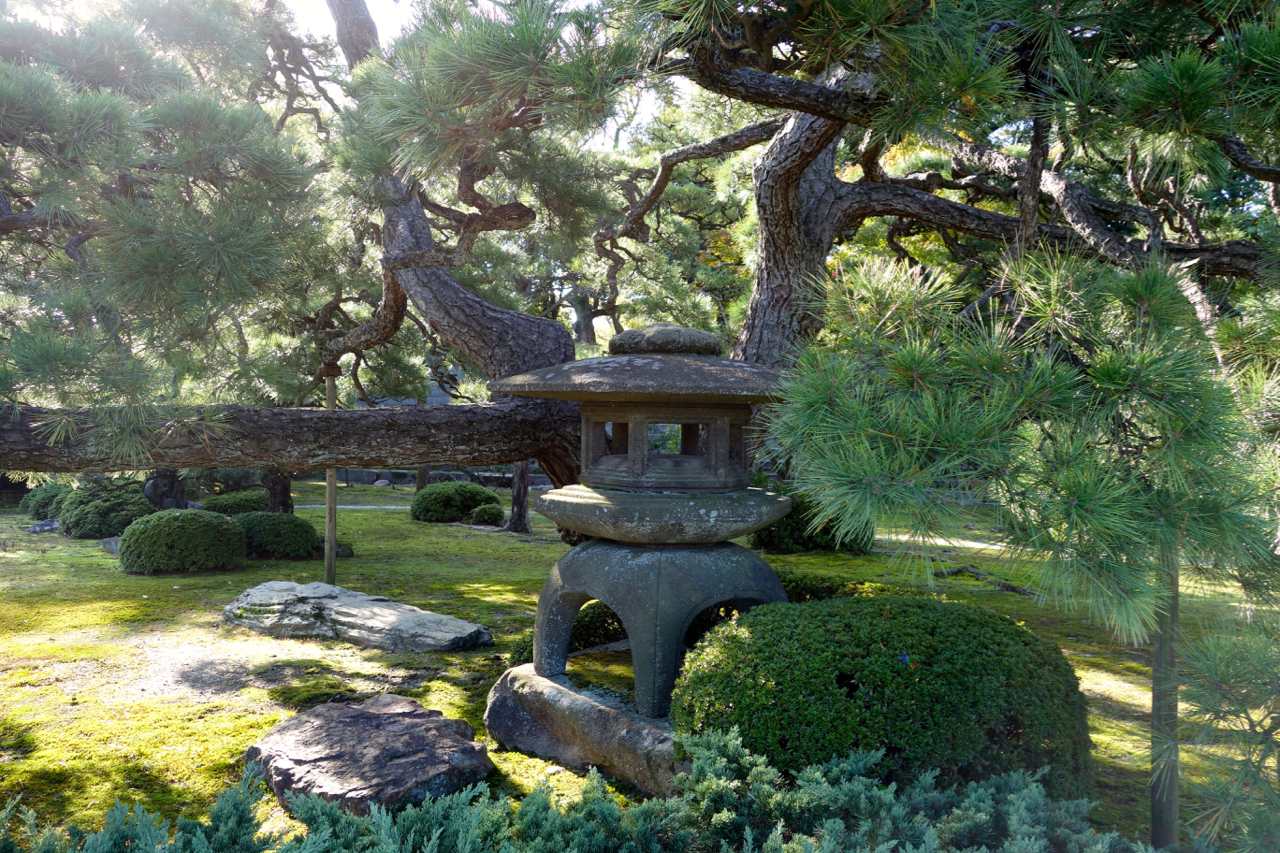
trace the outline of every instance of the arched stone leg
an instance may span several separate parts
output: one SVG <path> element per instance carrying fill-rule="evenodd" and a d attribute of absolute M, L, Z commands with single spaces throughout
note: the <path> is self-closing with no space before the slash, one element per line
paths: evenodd
<path fill-rule="evenodd" d="M 587 600 L 598 599 L 615 612 L 627 630 L 631 643 L 638 712 L 650 716 L 665 716 L 683 653 L 683 640 L 692 621 L 703 609 L 730 600 L 758 603 L 788 600 L 772 568 L 754 552 L 728 542 L 706 547 L 675 546 L 646 547 L 595 539 L 572 550 L 556 564 L 542 592 L 535 629 L 535 667 L 540 675 L 556 675 L 564 672 L 573 617 Z"/>

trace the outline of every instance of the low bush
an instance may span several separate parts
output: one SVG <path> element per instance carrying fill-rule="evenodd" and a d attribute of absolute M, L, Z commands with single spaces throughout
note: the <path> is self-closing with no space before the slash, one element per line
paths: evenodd
<path fill-rule="evenodd" d="M 50 514 L 51 507 L 57 497 L 70 490 L 68 485 L 50 482 L 40 486 L 28 492 L 23 496 L 18 505 L 19 511 L 28 514 L 33 520 L 40 521 L 57 517 Z"/>
<path fill-rule="evenodd" d="M 1005 618 L 974 606 L 909 596 L 888 596 L 760 606 L 715 628 L 687 656 L 674 693 L 671 716 L 676 731 L 691 732 L 739 727 L 746 747 L 769 757 L 782 769 L 794 771 L 858 749 L 885 749 L 876 771 L 886 779 L 906 784 L 928 768 L 938 768 L 943 785 L 965 783 L 1003 772 L 1050 767 L 1043 784 L 1055 797 L 1088 795 L 1092 778 L 1085 701 L 1074 673 L 1059 649 Z"/>
<path fill-rule="evenodd" d="M 464 518 L 466 524 L 500 527 L 506 524 L 506 513 L 500 504 L 485 503 L 472 509 Z"/>
<path fill-rule="evenodd" d="M 676 779 L 677 796 L 624 805 L 593 768 L 580 798 L 560 805 L 545 782 L 517 804 L 478 785 L 390 814 L 377 805 L 363 818 L 315 796 L 293 797 L 289 808 L 307 832 L 271 834 L 261 824 L 269 810 L 258 808 L 265 786 L 250 774 L 219 795 L 207 822 L 179 819 L 171 841 L 168 825 L 141 808 L 116 804 L 99 833 L 37 829 L 30 813 L 22 814 L 17 832 L 8 832 L 17 801 L 4 812 L 0 846 L 13 853 L 74 850 L 95 851 L 245 853 L 363 853 L 382 850 L 499 851 L 506 853 L 625 851 L 652 853 L 799 853 L 884 853 L 889 850 L 928 853 L 1151 853 L 1150 846 L 1111 833 L 1099 834 L 1087 824 L 1090 802 L 1051 800 L 1032 774 L 1018 772 L 939 791 L 930 773 L 902 786 L 888 786 L 868 775 L 880 754 L 856 754 L 802 771 L 795 785 L 730 734 L 687 738 L 682 744 L 693 757 L 690 772 Z M 1186 853 L 1200 853 L 1195 842 Z"/>
<path fill-rule="evenodd" d="M 792 511 L 772 525 L 749 535 L 747 544 L 753 549 L 780 554 L 787 554 L 811 551 L 838 551 L 856 555 L 870 554 L 873 548 L 875 531 L 869 528 L 860 535 L 838 541 L 827 528 L 810 531 L 817 505 L 805 495 L 797 493 L 789 493 L 793 503 Z"/>
<path fill-rule="evenodd" d="M 201 501 L 204 511 L 213 512 L 232 516 L 244 513 L 257 512 L 265 512 L 268 508 L 268 496 L 265 491 L 251 490 L 249 491 L 239 491 L 209 496 Z"/>
<path fill-rule="evenodd" d="M 495 492 L 473 483 L 451 481 L 428 485 L 416 493 L 411 504 L 411 518 L 420 521 L 438 523 L 460 522 L 473 510 L 482 505 L 501 505 L 501 500 Z"/>
<path fill-rule="evenodd" d="M 50 512 L 56 511 L 62 533 L 72 538 L 97 539 L 118 536 L 133 522 L 156 511 L 155 507 L 145 498 L 140 482 L 105 482 L 88 484 L 63 493 L 55 498 Z"/>
<path fill-rule="evenodd" d="M 243 529 L 232 520 L 218 513 L 201 510 L 175 510 L 156 512 L 131 524 L 121 537 L 119 551 L 120 564 L 125 571 L 133 574 L 230 569 L 246 556 L 246 541 Z"/>
<path fill-rule="evenodd" d="M 310 558 L 321 544 L 321 537 L 312 523 L 294 515 L 282 513 L 254 512 L 234 514 L 231 519 L 244 531 L 248 555 L 269 558 Z"/>

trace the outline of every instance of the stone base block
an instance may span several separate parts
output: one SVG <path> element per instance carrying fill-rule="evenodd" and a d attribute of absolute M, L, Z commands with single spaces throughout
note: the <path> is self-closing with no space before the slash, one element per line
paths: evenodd
<path fill-rule="evenodd" d="M 676 774 L 688 771 L 688 762 L 676 762 L 669 720 L 644 717 L 623 708 L 621 700 L 608 692 L 575 688 L 566 676 L 539 677 L 530 663 L 507 670 L 490 691 L 484 722 L 489 734 L 504 747 L 533 754 L 576 768 L 596 766 L 605 774 L 631 784 L 650 795 L 672 796 Z"/>

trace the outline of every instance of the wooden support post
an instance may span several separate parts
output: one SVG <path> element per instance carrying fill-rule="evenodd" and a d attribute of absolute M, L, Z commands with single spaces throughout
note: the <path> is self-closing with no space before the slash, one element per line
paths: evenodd
<path fill-rule="evenodd" d="M 326 468 L 326 512 L 324 541 L 325 545 L 324 556 L 324 584 L 336 584 L 336 533 L 337 527 L 336 468 Z M 326 382 L 326 409 L 332 411 L 336 409 L 336 378 L 342 373 L 337 364 L 326 364 L 321 368 Z"/>

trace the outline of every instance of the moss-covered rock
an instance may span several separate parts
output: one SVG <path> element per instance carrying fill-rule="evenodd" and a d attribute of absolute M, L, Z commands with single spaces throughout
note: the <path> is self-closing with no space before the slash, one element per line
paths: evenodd
<path fill-rule="evenodd" d="M 264 512 L 268 509 L 269 501 L 267 493 L 263 491 L 253 490 L 245 490 L 210 496 L 201 501 L 204 511 L 219 513 L 223 515 L 234 515 L 253 512 Z"/>
<path fill-rule="evenodd" d="M 846 754 L 851 750 L 886 750 L 876 770 L 891 781 L 907 782 L 929 768 L 939 768 L 942 785 L 972 781 L 1005 771 L 1051 768 L 1043 781 L 1054 796 L 1088 796 L 1092 778 L 1085 701 L 1073 671 L 1059 649 L 1008 619 L 974 606 L 907 596 L 835 599 L 825 601 L 759 606 L 710 632 L 687 657 L 674 694 L 671 715 L 678 733 L 739 727 L 745 745 L 790 771 Z"/>
<path fill-rule="evenodd" d="M 313 524 L 292 514 L 254 511 L 232 515 L 232 520 L 244 530 L 248 555 L 270 558 L 306 558 L 312 556 L 321 543 L 321 537 Z"/>
<path fill-rule="evenodd" d="M 473 483 L 451 481 L 431 484 L 416 493 L 410 507 L 412 518 L 419 521 L 438 523 L 460 522 L 473 510 L 482 505 L 502 505 L 497 493 Z"/>
<path fill-rule="evenodd" d="M 201 510 L 164 510 L 137 520 L 125 530 L 120 540 L 119 555 L 122 568 L 129 573 L 148 574 L 167 572 L 233 569 L 246 555 L 246 543 L 244 531 L 240 526 L 222 514 Z"/>

